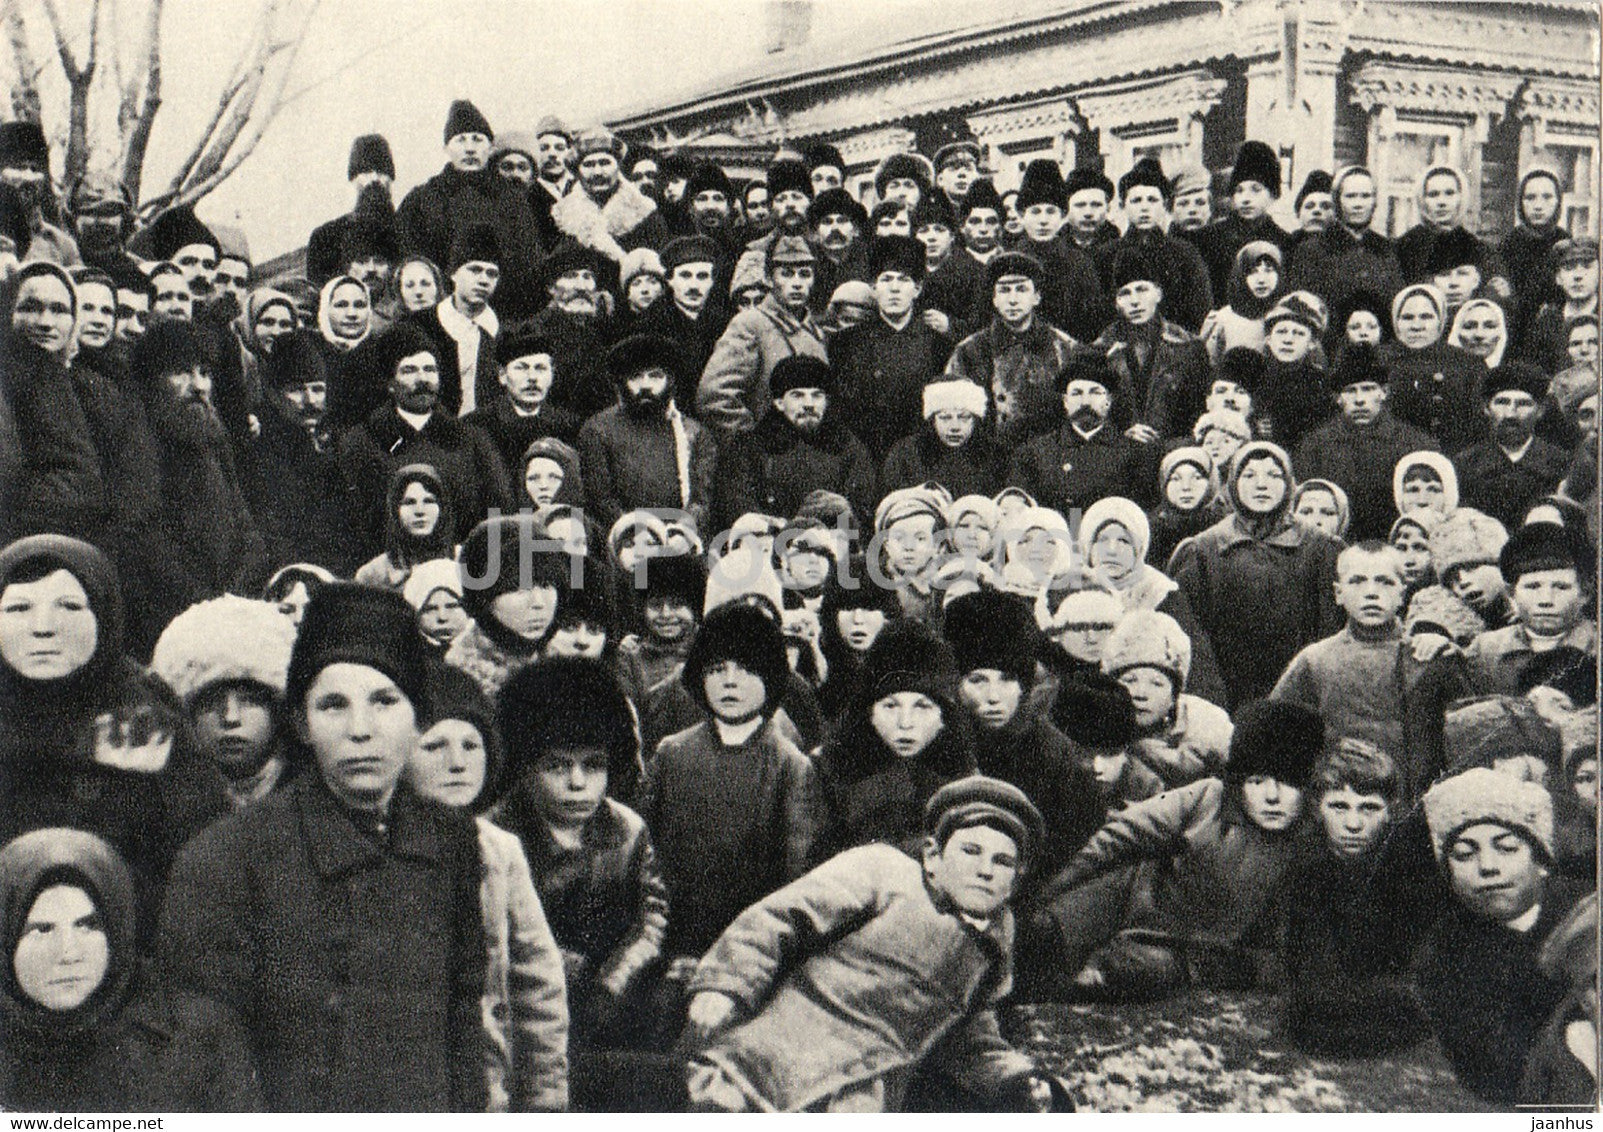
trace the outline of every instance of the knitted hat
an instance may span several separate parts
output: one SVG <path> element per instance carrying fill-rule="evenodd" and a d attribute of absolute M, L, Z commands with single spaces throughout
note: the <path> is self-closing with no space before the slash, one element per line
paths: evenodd
<path fill-rule="evenodd" d="M 661 255 L 661 264 L 665 274 L 671 274 L 677 267 L 689 263 L 717 264 L 721 257 L 717 244 L 709 237 L 701 235 L 679 237 L 669 242 L 663 249 Z"/>
<path fill-rule="evenodd" d="M 916 692 L 926 695 L 944 705 L 951 705 L 959 674 L 951 649 L 922 622 L 897 618 L 887 623 L 866 654 L 863 687 L 870 703 L 899 692 Z"/>
<path fill-rule="evenodd" d="M 1328 382 L 1329 389 L 1339 391 L 1361 383 L 1374 383 L 1386 388 L 1389 382 L 1389 372 L 1376 347 L 1366 344 L 1347 344 L 1339 353 Z"/>
<path fill-rule="evenodd" d="M 1300 789 L 1306 788 L 1312 777 L 1315 765 L 1324 750 L 1325 724 L 1319 713 L 1303 705 L 1287 701 L 1257 700 L 1244 705 L 1235 713 L 1234 728 L 1229 745 L 1225 773 L 1226 781 L 1243 782 L 1255 776 L 1265 776 Z"/>
<path fill-rule="evenodd" d="M 1394 504 L 1400 511 L 1402 507 L 1402 488 L 1410 470 L 1419 467 L 1429 468 L 1443 485 L 1443 499 L 1446 514 L 1451 514 L 1458 509 L 1459 491 L 1456 470 L 1451 461 L 1442 453 L 1429 450 L 1420 450 L 1406 455 L 1397 461 L 1393 473 L 1393 492 Z"/>
<path fill-rule="evenodd" d="M 928 195 L 934 178 L 934 172 L 928 160 L 916 153 L 895 153 L 884 158 L 876 169 L 874 183 L 876 194 L 883 199 L 889 182 L 896 179 L 911 179 L 920 185 L 921 195 Z"/>
<path fill-rule="evenodd" d="M 476 224 L 461 230 L 453 237 L 447 261 L 447 275 L 452 275 L 464 264 L 472 262 L 483 262 L 498 265 L 502 263 L 502 249 L 495 229 L 485 224 Z"/>
<path fill-rule="evenodd" d="M 1288 319 L 1306 326 L 1316 336 L 1323 333 L 1327 322 L 1326 317 L 1319 309 L 1304 298 L 1302 292 L 1295 292 L 1284 296 L 1266 313 L 1263 320 L 1266 332 L 1272 329 L 1276 323 Z"/>
<path fill-rule="evenodd" d="M 1120 247 L 1113 260 L 1110 282 L 1111 290 L 1116 293 L 1129 283 L 1143 281 L 1162 286 L 1161 274 L 1155 261 L 1138 248 L 1126 246 Z"/>
<path fill-rule="evenodd" d="M 168 261 L 183 248 L 192 245 L 209 245 L 221 254 L 221 245 L 215 234 L 197 218 L 192 205 L 181 205 L 167 210 L 155 219 L 139 236 L 136 241 L 141 250 L 148 252 L 148 259 Z"/>
<path fill-rule="evenodd" d="M 1562 764 L 1562 740 L 1559 732 L 1539 715 L 1533 705 L 1523 697 L 1493 694 L 1460 700 L 1452 704 L 1445 713 L 1443 736 L 1444 764 L 1450 772 L 1472 767 L 1489 767 L 1499 760 L 1531 755 L 1550 768 L 1555 779 Z"/>
<path fill-rule="evenodd" d="M 1498 556 L 1499 568 L 1507 584 L 1512 587 L 1523 574 L 1548 570 L 1574 569 L 1582 580 L 1595 576 L 1596 553 L 1589 539 L 1584 535 L 1570 530 L 1557 523 L 1538 521 L 1519 526 L 1508 538 Z"/>
<path fill-rule="evenodd" d="M 964 516 L 972 514 L 979 516 L 987 530 L 994 530 L 1000 518 L 1000 512 L 996 503 L 988 497 L 976 494 L 959 497 L 948 507 L 948 514 L 952 525 L 958 524 Z"/>
<path fill-rule="evenodd" d="M 503 367 L 520 358 L 543 354 L 555 359 L 556 349 L 551 340 L 544 334 L 526 325 L 520 325 L 506 331 L 495 340 L 495 353 L 497 364 Z"/>
<path fill-rule="evenodd" d="M 1197 192 L 1212 190 L 1212 174 L 1200 162 L 1193 162 L 1182 167 L 1171 180 L 1172 196 L 1176 198 Z"/>
<path fill-rule="evenodd" d="M 701 192 L 718 192 L 723 194 L 726 200 L 733 201 L 736 195 L 727 173 L 715 163 L 703 161 L 697 164 L 689 177 L 684 191 L 683 200 L 691 203 Z"/>
<path fill-rule="evenodd" d="M 961 139 L 941 145 L 935 152 L 932 162 L 935 171 L 941 171 L 956 158 L 967 156 L 977 165 L 983 160 L 981 148 L 978 141 L 971 139 Z"/>
<path fill-rule="evenodd" d="M 449 143 L 455 136 L 472 133 L 481 134 L 493 141 L 494 133 L 488 121 L 472 102 L 464 99 L 460 99 L 452 102 L 448 112 L 444 128 L 444 141 Z"/>
<path fill-rule="evenodd" d="M 211 364 L 200 331 L 191 323 L 173 320 L 155 320 L 134 345 L 130 360 L 130 372 L 137 379 L 152 383 L 170 374 L 187 372 L 199 366 Z"/>
<path fill-rule="evenodd" d="M 926 804 L 924 814 L 925 829 L 938 845 L 943 845 L 952 832 L 977 825 L 993 826 L 1007 833 L 1015 842 L 1021 875 L 1028 871 L 1045 836 L 1045 823 L 1041 814 L 1023 791 L 1010 783 L 980 774 L 973 774 L 947 783 L 934 792 Z"/>
<path fill-rule="evenodd" d="M 765 269 L 770 271 L 774 266 L 782 264 L 815 264 L 817 258 L 810 243 L 804 237 L 781 235 L 772 240 L 768 247 L 764 260 Z"/>
<path fill-rule="evenodd" d="M 999 218 L 1005 216 L 1005 207 L 1001 198 L 990 179 L 981 179 L 973 183 L 957 208 L 957 217 L 960 224 L 974 209 L 986 209 L 994 211 Z"/>
<path fill-rule="evenodd" d="M 868 214 L 865 208 L 843 188 L 832 188 L 818 194 L 810 203 L 806 215 L 806 223 L 809 228 L 817 227 L 824 218 L 834 214 L 842 215 L 852 222 L 860 233 L 868 229 Z"/>
<path fill-rule="evenodd" d="M 1499 521 L 1471 508 L 1459 507 L 1440 522 L 1430 536 L 1430 555 L 1439 576 L 1445 578 L 1456 567 L 1496 564 L 1508 539 L 1507 531 Z"/>
<path fill-rule="evenodd" d="M 783 192 L 792 191 L 801 193 L 811 199 L 812 187 L 808 168 L 801 162 L 793 159 L 783 158 L 774 161 L 767 167 L 766 178 L 771 200 Z"/>
<path fill-rule="evenodd" d="M 1565 694 L 1576 709 L 1590 708 L 1598 702 L 1598 660 L 1595 656 L 1573 646 L 1563 645 L 1531 657 L 1520 669 L 1517 679 L 1517 687 L 1522 695 L 1539 686 L 1552 688 Z"/>
<path fill-rule="evenodd" d="M 1425 275 L 1434 276 L 1447 274 L 1461 266 L 1484 267 L 1485 252 L 1477 238 L 1461 227 L 1455 227 L 1434 235 L 1430 243 L 1425 264 Z"/>
<path fill-rule="evenodd" d="M 313 330 L 299 329 L 278 337 L 274 342 L 272 351 L 262 359 L 261 374 L 264 385 L 276 390 L 296 389 L 312 382 L 327 381 L 327 363 L 320 337 Z"/>
<path fill-rule="evenodd" d="M 297 711 L 304 710 L 306 694 L 321 671 L 334 663 L 350 663 L 374 668 L 388 676 L 416 707 L 420 707 L 426 684 L 426 647 L 417 628 L 416 613 L 397 592 L 338 581 L 320 588 L 308 601 L 289 661 L 285 685 L 285 702 Z"/>
<path fill-rule="evenodd" d="M 984 417 L 987 411 L 988 397 L 985 388 L 977 383 L 964 378 L 948 378 L 944 377 L 925 383 L 922 393 L 922 414 L 925 419 L 933 417 L 936 413 L 948 409 L 967 411 L 976 417 Z"/>
<path fill-rule="evenodd" d="M 762 544 L 753 543 L 735 547 L 712 562 L 709 569 L 702 607 L 704 614 L 726 603 L 760 598 L 776 610 L 783 608 L 784 590 L 771 558 L 758 550 Z M 775 520 L 769 530 L 775 533 L 784 526 L 783 520 Z"/>
<path fill-rule="evenodd" d="M 1424 633 L 1433 633 L 1446 636 L 1461 647 L 1467 644 L 1487 628 L 1485 621 L 1465 602 L 1440 585 L 1432 585 L 1420 590 L 1411 598 L 1404 620 L 1404 635 L 1409 636 Z"/>
<path fill-rule="evenodd" d="M 1255 394 L 1263 382 L 1266 372 L 1266 362 L 1263 354 L 1257 350 L 1238 346 L 1226 350 L 1218 363 L 1217 376 L 1238 385 L 1249 394 Z"/>
<path fill-rule="evenodd" d="M 806 167 L 809 172 L 820 167 L 833 167 L 845 172 L 847 164 L 839 149 L 835 146 L 824 142 L 813 142 L 803 148 L 802 155 Z"/>
<path fill-rule="evenodd" d="M 1052 711 L 1052 720 L 1059 730 L 1078 746 L 1095 750 L 1116 750 L 1126 746 L 1137 738 L 1136 712 L 1129 691 L 1115 678 L 1095 670 L 1088 670 L 1064 682 L 1060 687 Z"/>
<path fill-rule="evenodd" d="M 607 661 L 582 657 L 546 657 L 514 671 L 496 697 L 496 715 L 507 758 L 511 781 L 523 781 L 543 754 L 553 749 L 600 749 L 608 752 L 608 793 L 616 797 L 632 798 L 641 771 L 641 741 L 637 712 Z"/>
<path fill-rule="evenodd" d="M 172 620 L 158 639 L 151 660 L 151 671 L 188 705 L 205 689 L 220 683 L 250 682 L 268 689 L 276 698 L 283 695 L 292 651 L 296 637 L 296 625 L 272 603 L 228 594 L 193 605 Z"/>
<path fill-rule="evenodd" d="M 1227 193 L 1232 194 L 1242 182 L 1253 181 L 1263 185 L 1272 197 L 1279 197 L 1281 189 L 1281 178 L 1280 163 L 1273 150 L 1262 141 L 1248 140 L 1243 142 L 1237 153 L 1228 183 Z"/>
<path fill-rule="evenodd" d="M 1170 615 L 1151 610 L 1135 609 L 1125 614 L 1105 640 L 1101 660 L 1101 672 L 1115 678 L 1132 668 L 1150 667 L 1169 675 L 1177 695 L 1185 688 L 1192 657 L 1191 639 Z"/>
<path fill-rule="evenodd" d="M 1490 823 L 1506 827 L 1520 834 L 1551 858 L 1553 835 L 1552 799 L 1546 787 L 1483 767 L 1476 767 L 1436 783 L 1423 795 L 1422 804 L 1436 857 L 1440 861 L 1461 832 L 1477 824 Z"/>
<path fill-rule="evenodd" d="M 620 286 L 625 291 L 634 278 L 641 275 L 650 275 L 665 281 L 667 272 L 656 251 L 645 246 L 626 253 L 619 266 Z"/>
<path fill-rule="evenodd" d="M 1499 393 L 1507 391 L 1525 392 L 1540 405 L 1545 401 L 1550 378 L 1541 368 L 1529 362 L 1509 359 L 1489 372 L 1482 384 L 1481 395 L 1483 400 L 1489 401 Z"/>
<path fill-rule="evenodd" d="M 1317 169 L 1310 172 L 1307 176 L 1295 199 L 1295 211 L 1299 212 L 1308 196 L 1316 194 L 1331 195 L 1333 191 L 1333 179 L 1331 174 L 1324 170 Z"/>
<path fill-rule="evenodd" d="M 571 141 L 572 132 L 558 116 L 548 114 L 542 117 L 537 124 L 534 133 L 536 138 L 549 135 L 558 135 Z"/>
<path fill-rule="evenodd" d="M 704 677 L 707 669 L 726 660 L 732 660 L 761 680 L 765 690 L 764 716 L 771 715 L 777 708 L 786 687 L 789 671 L 780 618 L 776 607 L 755 595 L 724 602 L 709 611 L 698 629 L 686 656 L 680 678 L 685 688 L 700 707 L 710 713 L 712 708 L 706 697 Z"/>
<path fill-rule="evenodd" d="M 1081 191 L 1092 190 L 1100 190 L 1110 203 L 1115 197 L 1114 185 L 1100 167 L 1077 165 L 1069 174 L 1065 181 L 1065 189 L 1066 199 L 1070 201 Z"/>
<path fill-rule="evenodd" d="M 460 600 L 463 594 L 463 586 L 460 571 L 456 562 L 448 558 L 438 558 L 419 563 L 413 566 L 402 588 L 402 595 L 413 608 L 420 611 L 434 593 L 443 589 L 453 594 Z"/>
<path fill-rule="evenodd" d="M 894 271 L 907 275 L 915 281 L 922 281 L 926 273 L 925 247 L 913 237 L 892 235 L 876 237 L 869 246 L 868 280 L 875 281 L 885 271 Z"/>
<path fill-rule="evenodd" d="M 624 339 L 613 346 L 606 355 L 607 372 L 615 384 L 622 384 L 632 377 L 651 369 L 661 369 L 670 375 L 673 383 L 678 382 L 683 366 L 682 355 L 674 342 L 661 336 L 648 334 L 637 334 Z"/>
<path fill-rule="evenodd" d="M 1067 199 L 1063 177 L 1056 162 L 1050 159 L 1038 158 L 1029 162 L 1025 169 L 1019 186 L 1016 206 L 1020 214 L 1034 204 L 1050 204 L 1066 210 Z"/>
<path fill-rule="evenodd" d="M 0 168 L 16 167 L 27 164 L 35 165 L 48 175 L 50 170 L 48 145 L 41 127 L 37 122 L 24 121 L 0 122 Z"/>
<path fill-rule="evenodd" d="M 1166 205 L 1173 202 L 1173 189 L 1170 180 L 1165 176 L 1157 159 L 1151 156 L 1145 156 L 1140 159 L 1119 180 L 1119 196 L 1122 201 L 1127 199 L 1130 190 L 1135 187 L 1144 186 L 1157 188 L 1161 194 Z"/>
<path fill-rule="evenodd" d="M 1194 466 L 1209 482 L 1211 490 L 1209 494 L 1216 494 L 1218 489 L 1217 477 L 1212 459 L 1207 450 L 1199 446 L 1186 445 L 1172 449 L 1166 453 L 1160 462 L 1158 482 L 1161 489 L 1166 486 L 1172 473 L 1181 465 Z"/>
<path fill-rule="evenodd" d="M 804 354 L 793 354 L 780 360 L 773 368 L 769 382 L 770 395 L 776 400 L 789 391 L 799 389 L 821 389 L 828 395 L 834 392 L 835 377 L 828 363 L 819 358 Z"/>
<path fill-rule="evenodd" d="M 656 600 L 672 600 L 682 603 L 694 613 L 699 613 L 703 607 L 707 585 L 707 571 L 700 558 L 692 554 L 652 555 L 646 559 L 646 576 L 640 604 L 644 605 Z"/>
<path fill-rule="evenodd" d="M 366 134 L 353 139 L 348 164 L 348 179 L 354 179 L 363 172 L 378 172 L 394 180 L 396 173 L 393 158 L 389 144 L 383 136 L 378 134 Z"/>
<path fill-rule="evenodd" d="M 1032 281 L 1038 290 L 1044 285 L 1044 270 L 1040 261 L 1032 255 L 1016 251 L 1006 251 L 994 256 L 987 266 L 987 290 L 994 292 L 995 285 L 1002 279 L 1009 276 L 1022 276 Z"/>
<path fill-rule="evenodd" d="M 1034 683 L 1036 657 L 1040 651 L 1039 635 L 1032 610 L 1021 597 L 987 590 L 982 590 L 956 598 L 946 605 L 943 632 L 954 653 L 957 671 L 965 674 L 981 669 L 996 669 L 1028 688 Z"/>
<path fill-rule="evenodd" d="M 582 161 L 584 157 L 595 154 L 609 154 L 621 163 L 627 151 L 627 145 L 604 126 L 593 126 L 579 132 L 572 140 L 573 161 L 577 162 Z"/>

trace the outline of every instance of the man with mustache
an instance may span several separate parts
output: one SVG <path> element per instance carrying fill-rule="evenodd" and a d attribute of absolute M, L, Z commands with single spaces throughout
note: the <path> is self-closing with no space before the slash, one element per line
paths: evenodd
<path fill-rule="evenodd" d="M 705 367 L 726 324 L 726 293 L 720 293 L 720 264 L 729 261 L 716 241 L 704 235 L 680 237 L 669 242 L 660 255 L 667 278 L 668 301 L 659 301 L 647 310 L 639 325 L 640 332 L 661 336 L 675 343 L 684 359 L 687 382 L 693 383 Z M 695 385 L 676 390 L 676 402 L 689 406 L 694 405 Z"/>
<path fill-rule="evenodd" d="M 641 247 L 661 248 L 668 240 L 668 228 L 655 202 L 622 177 L 622 164 L 628 147 L 608 130 L 600 126 L 581 133 L 573 140 L 578 179 L 576 187 L 552 206 L 552 220 L 561 235 L 602 256 L 610 266 L 605 285 L 616 285 L 617 266 L 627 253 Z"/>
<path fill-rule="evenodd" d="M 1508 529 L 1518 528 L 1531 504 L 1555 490 L 1567 471 L 1568 454 L 1533 433 L 1546 397 L 1547 379 L 1541 370 L 1527 362 L 1506 362 L 1490 373 L 1482 388 L 1483 411 L 1490 424 L 1490 437 L 1459 452 L 1452 458 L 1461 486 L 1461 503 L 1496 518 Z"/>
<path fill-rule="evenodd" d="M 816 318 L 822 313 L 838 286 L 847 281 L 868 281 L 868 263 L 864 235 L 869 229 L 867 210 L 844 189 L 835 188 L 819 193 L 808 207 L 806 219 L 808 235 L 818 255 L 816 284 L 812 293 L 813 312 Z"/>
<path fill-rule="evenodd" d="M 865 445 L 846 424 L 843 415 L 830 412 L 836 384 L 830 365 L 820 359 L 799 355 L 780 361 L 770 378 L 771 407 L 752 433 L 738 435 L 720 453 L 718 525 L 726 526 L 748 511 L 781 516 L 794 515 L 809 494 L 821 490 L 845 496 L 858 514 L 871 514 L 877 497 L 875 463 Z"/>
<path fill-rule="evenodd" d="M 1152 488 L 1157 478 L 1153 446 L 1138 444 L 1109 424 L 1117 384 L 1105 359 L 1087 352 L 1070 359 L 1058 378 L 1065 418 L 1056 430 L 1036 437 L 1015 452 L 1010 464 L 1007 483 L 1025 490 L 1044 506 L 1058 509 L 1066 517 L 1106 496 L 1122 496 L 1145 507 L 1154 502 Z"/>
<path fill-rule="evenodd" d="M 587 502 L 594 518 L 607 530 L 623 513 L 641 508 L 672 509 L 688 513 L 699 530 L 709 530 L 707 523 L 716 453 L 713 442 L 700 423 L 683 415 L 673 400 L 684 366 L 674 345 L 664 338 L 637 334 L 618 343 L 606 355 L 606 368 L 617 389 L 618 403 L 590 418 L 581 429 L 577 441 Z"/>
<path fill-rule="evenodd" d="M 20 260 L 45 260 L 63 266 L 75 266 L 82 262 L 79 249 L 72 236 L 60 227 L 60 210 L 51 188 L 49 149 L 43 133 L 38 123 L 16 121 L 0 124 L 0 181 L 16 190 L 28 214 L 32 239 L 26 248 L 18 247 L 15 252 Z"/>
<path fill-rule="evenodd" d="M 601 289 L 600 281 L 606 274 L 609 264 L 600 254 L 567 241 L 555 250 L 545 263 L 548 305 L 523 327 L 548 341 L 555 377 L 547 398 L 549 404 L 586 418 L 614 404 L 615 396 L 603 363 L 607 343 L 612 340 L 610 293 Z"/>

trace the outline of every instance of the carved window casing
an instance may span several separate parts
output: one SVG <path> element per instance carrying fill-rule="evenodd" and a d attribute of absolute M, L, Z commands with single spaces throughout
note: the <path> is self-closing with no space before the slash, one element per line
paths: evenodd
<path fill-rule="evenodd" d="M 1599 95 L 1597 85 L 1549 79 L 1535 80 L 1521 95 L 1516 113 L 1522 121 L 1518 166 L 1522 174 L 1534 166 L 1543 166 L 1557 171 L 1563 188 L 1558 222 L 1575 234 L 1598 234 L 1597 202 L 1599 185 Z"/>

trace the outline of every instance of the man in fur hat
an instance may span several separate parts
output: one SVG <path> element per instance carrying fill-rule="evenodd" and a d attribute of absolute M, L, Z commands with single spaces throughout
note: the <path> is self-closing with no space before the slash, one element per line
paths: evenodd
<path fill-rule="evenodd" d="M 801 155 L 808 172 L 811 186 L 811 195 L 815 197 L 826 190 L 843 188 L 846 163 L 839 149 L 831 144 L 819 142 L 806 146 Z"/>
<path fill-rule="evenodd" d="M 384 224 L 394 230 L 394 206 L 390 196 L 395 174 L 394 160 L 387 139 L 378 134 L 367 134 L 353 140 L 348 162 L 348 180 L 357 194 L 355 205 L 350 213 L 326 222 L 314 229 L 308 241 L 305 274 L 309 282 L 320 288 L 329 279 L 345 270 L 348 263 L 345 250 L 347 236 L 355 225 L 362 222 Z"/>
<path fill-rule="evenodd" d="M 1288 235 L 1287 261 L 1302 242 L 1323 232 L 1335 222 L 1335 207 L 1332 176 L 1328 171 L 1317 169 L 1309 172 L 1296 196 L 1294 206 L 1299 227 Z"/>
<path fill-rule="evenodd" d="M 1119 228 L 1108 220 L 1109 209 L 1115 198 L 1114 186 L 1099 166 L 1077 165 L 1065 180 L 1067 211 L 1065 231 L 1075 246 L 1095 257 L 1101 247 L 1118 240 L 1122 234 Z"/>
<path fill-rule="evenodd" d="M 720 529 L 749 511 L 784 516 L 793 515 L 811 492 L 824 489 L 844 496 L 859 513 L 866 513 L 877 500 L 875 460 L 850 426 L 865 417 L 834 404 L 838 382 L 828 363 L 802 354 L 780 361 L 770 377 L 771 406 L 751 434 L 738 434 L 720 451 L 717 520 Z"/>
<path fill-rule="evenodd" d="M 1484 512 L 1511 528 L 1519 526 L 1531 504 L 1554 491 L 1567 472 L 1570 456 L 1534 433 L 1546 394 L 1547 377 L 1531 363 L 1508 360 L 1488 374 L 1480 392 L 1484 414 L 1490 423 L 1490 437 L 1454 455 L 1453 462 L 1461 489 L 1461 504 Z"/>
<path fill-rule="evenodd" d="M 1141 158 L 1119 181 L 1119 197 L 1128 225 L 1122 237 L 1101 241 L 1096 253 L 1099 272 L 1110 295 L 1119 289 L 1112 279 L 1114 265 L 1121 251 L 1128 249 L 1142 253 L 1157 273 L 1156 283 L 1162 288 L 1165 318 L 1192 334 L 1197 333 L 1206 315 L 1214 308 L 1214 294 L 1206 265 L 1195 246 L 1165 233 L 1169 212 L 1173 204 L 1173 187 L 1154 157 Z"/>
<path fill-rule="evenodd" d="M 1287 245 L 1289 234 L 1267 214 L 1272 202 L 1279 198 L 1282 184 L 1280 162 L 1273 149 L 1262 141 L 1248 139 L 1238 150 L 1228 183 L 1229 212 L 1202 231 L 1197 238 L 1198 246 L 1209 269 L 1212 294 L 1219 297 L 1227 294 L 1229 277 L 1237 254 L 1247 243 L 1265 239 L 1281 248 L 1283 259 L 1289 252 Z"/>
<path fill-rule="evenodd" d="M 609 528 L 623 513 L 640 508 L 672 509 L 689 513 L 698 529 L 706 529 L 712 493 L 715 455 L 714 443 L 701 424 L 681 413 L 674 400 L 683 364 L 673 344 L 660 338 L 640 334 L 621 341 L 607 354 L 606 365 L 617 392 L 617 403 L 587 420 L 578 437 L 588 508 L 603 528 Z"/>
<path fill-rule="evenodd" d="M 685 362 L 686 386 L 676 391 L 677 401 L 688 408 L 695 408 L 695 383 L 706 366 L 727 323 L 728 288 L 735 255 L 706 235 L 677 237 L 663 248 L 661 258 L 666 277 L 667 296 L 648 308 L 638 325 L 639 332 L 658 335 L 676 343 Z"/>
<path fill-rule="evenodd" d="M 929 276 L 922 296 L 926 308 L 943 312 L 949 320 L 948 334 L 958 341 L 986 326 L 992 315 L 986 268 L 999 252 L 1005 208 L 990 180 L 976 180 L 952 210 L 955 241 L 950 253 L 937 265 L 927 265 Z M 919 234 L 919 218 L 915 217 L 915 237 Z"/>
<path fill-rule="evenodd" d="M 1034 257 L 1042 264 L 1041 317 L 1081 341 L 1092 341 L 1106 325 L 1111 313 L 1092 256 L 1077 247 L 1063 231 L 1067 203 L 1066 186 L 1056 163 L 1048 159 L 1036 159 L 1026 167 L 1019 189 L 1017 208 L 1023 222 L 1023 238 L 1016 243 L 1016 249 Z"/>
<path fill-rule="evenodd" d="M 421 253 L 437 265 L 447 264 L 458 235 L 483 224 L 493 230 L 500 253 L 501 276 L 494 299 L 498 316 L 513 322 L 531 316 L 539 307 L 539 270 L 543 248 L 527 190 L 500 177 L 489 164 L 494 134 L 487 120 L 471 102 L 459 99 L 450 106 L 443 134 L 447 165 L 425 183 L 409 191 L 396 212 L 403 252 Z"/>
<path fill-rule="evenodd" d="M 749 241 L 746 246 L 747 251 L 765 252 L 774 239 L 781 235 L 804 236 L 807 228 L 807 213 L 815 192 L 806 165 L 792 157 L 777 157 L 768 165 L 765 175 L 773 223 L 770 231 Z"/>
<path fill-rule="evenodd" d="M 628 146 L 602 126 L 580 132 L 574 140 L 573 157 L 576 164 L 577 182 L 575 189 L 553 204 L 551 213 L 554 226 L 565 237 L 603 256 L 613 267 L 613 273 L 629 251 L 642 247 L 660 249 L 668 240 L 668 231 L 655 203 L 621 175 L 621 162 Z"/>
<path fill-rule="evenodd" d="M 603 286 L 612 265 L 599 253 L 567 240 L 557 246 L 544 264 L 547 305 L 524 328 L 549 340 L 555 373 L 549 401 L 585 419 L 614 403 L 615 391 L 605 372 L 604 358 L 608 343 L 612 340 L 611 295 Z"/>
<path fill-rule="evenodd" d="M 72 223 L 72 231 L 86 264 L 99 268 L 117 279 L 131 269 L 137 270 L 137 263 L 124 249 L 132 230 L 133 202 L 126 186 L 109 174 L 101 172 L 87 172 L 69 189 L 67 207 Z"/>
<path fill-rule="evenodd" d="M 899 200 L 912 212 L 922 200 L 929 196 L 933 188 L 933 170 L 928 160 L 916 153 L 896 153 L 883 158 L 875 172 L 874 183 L 877 200 Z"/>
<path fill-rule="evenodd" d="M 816 265 L 817 280 L 812 297 L 812 306 L 815 316 L 822 314 L 839 285 L 851 281 L 868 282 L 867 241 L 870 234 L 867 211 L 843 189 L 829 189 L 815 196 L 807 210 L 807 233 L 818 257 Z"/>

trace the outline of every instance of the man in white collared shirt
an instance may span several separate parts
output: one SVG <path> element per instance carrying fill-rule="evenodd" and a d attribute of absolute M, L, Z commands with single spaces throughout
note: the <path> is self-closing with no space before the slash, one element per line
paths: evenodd
<path fill-rule="evenodd" d="M 500 252 L 494 232 L 485 225 L 467 229 L 452 245 L 450 260 L 451 294 L 438 305 L 435 312 L 442 330 L 456 345 L 455 367 L 460 391 L 459 415 L 464 416 L 475 410 L 482 392 L 478 376 L 480 358 L 493 359 L 495 338 L 500 328 L 496 313 L 488 304 L 500 277 Z"/>

